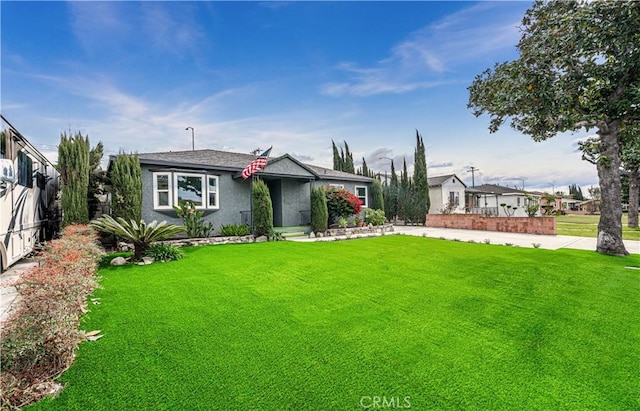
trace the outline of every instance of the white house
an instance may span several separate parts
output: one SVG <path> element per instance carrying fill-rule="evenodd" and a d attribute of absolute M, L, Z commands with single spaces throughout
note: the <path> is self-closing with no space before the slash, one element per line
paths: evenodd
<path fill-rule="evenodd" d="M 526 207 L 530 205 L 540 204 L 540 195 L 504 186 L 489 184 L 478 186 L 466 190 L 466 199 L 468 206 L 468 211 L 473 214 L 479 214 L 504 217 L 512 216 L 517 217 L 527 217 Z M 540 216 L 540 210 L 538 209 L 534 216 Z"/>
<path fill-rule="evenodd" d="M 466 185 L 453 173 L 448 175 L 428 177 L 430 205 L 429 214 L 455 213 L 465 213 L 465 193 Z"/>

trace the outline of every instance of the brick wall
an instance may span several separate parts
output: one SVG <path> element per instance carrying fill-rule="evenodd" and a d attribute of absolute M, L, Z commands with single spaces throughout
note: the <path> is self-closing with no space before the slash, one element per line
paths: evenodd
<path fill-rule="evenodd" d="M 534 234 L 555 235 L 556 231 L 555 217 L 485 217 L 481 215 L 471 214 L 452 214 L 448 215 L 440 214 L 428 214 L 426 217 L 426 226 L 430 227 L 460 229 L 505 232 Z"/>

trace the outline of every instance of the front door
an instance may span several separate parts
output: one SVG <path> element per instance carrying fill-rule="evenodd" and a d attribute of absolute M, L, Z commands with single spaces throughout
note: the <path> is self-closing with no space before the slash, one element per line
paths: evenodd
<path fill-rule="evenodd" d="M 266 183 L 270 193 L 272 203 L 273 213 L 273 223 L 274 227 L 280 227 L 283 225 L 282 214 L 282 181 L 278 179 L 279 180 L 267 180 Z"/>

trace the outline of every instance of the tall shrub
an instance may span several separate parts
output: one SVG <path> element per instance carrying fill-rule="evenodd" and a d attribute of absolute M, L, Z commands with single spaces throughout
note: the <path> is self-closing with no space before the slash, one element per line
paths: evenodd
<path fill-rule="evenodd" d="M 311 228 L 314 233 L 327 231 L 328 225 L 328 213 L 327 202 L 324 190 L 321 186 L 316 188 L 312 188 L 311 193 Z"/>
<path fill-rule="evenodd" d="M 127 221 L 141 221 L 142 192 L 142 184 L 140 163 L 137 155 L 128 155 L 121 152 L 115 159 L 112 164 L 110 174 L 112 197 L 112 215 L 116 218 L 120 217 Z"/>
<path fill-rule="evenodd" d="M 374 179 L 371 188 L 371 195 L 372 199 L 370 208 L 374 209 L 383 210 L 385 209 L 383 194 L 383 188 L 381 183 L 379 179 Z"/>
<path fill-rule="evenodd" d="M 269 236 L 273 231 L 273 214 L 272 203 L 267 185 L 262 180 L 258 179 L 253 182 L 252 193 L 253 210 L 254 232 L 255 236 Z"/>
<path fill-rule="evenodd" d="M 61 188 L 62 194 L 63 225 L 74 224 L 85 224 L 89 222 L 88 193 L 89 184 L 90 152 L 89 137 L 83 137 L 79 132 L 72 136 L 63 133 L 58 147 L 58 163 L 62 184 Z"/>

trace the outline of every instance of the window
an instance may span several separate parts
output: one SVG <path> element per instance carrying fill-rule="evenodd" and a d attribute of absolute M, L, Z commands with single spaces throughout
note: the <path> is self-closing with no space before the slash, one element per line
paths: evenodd
<path fill-rule="evenodd" d="M 0 159 L 2 159 L 6 158 L 7 146 L 7 134 L 6 132 L 2 132 L 1 134 L 0 132 Z"/>
<path fill-rule="evenodd" d="M 33 188 L 33 161 L 25 152 L 21 151 L 18 154 L 18 184 L 29 188 Z"/>
<path fill-rule="evenodd" d="M 170 173 L 154 173 L 154 178 L 153 182 L 154 188 L 154 209 L 171 209 L 171 184 Z"/>
<path fill-rule="evenodd" d="M 459 192 L 456 192 L 452 191 L 450 192 L 449 193 L 449 204 L 452 205 L 459 206 Z"/>
<path fill-rule="evenodd" d="M 207 208 L 218 208 L 218 176 L 208 176 L 208 201 Z"/>
<path fill-rule="evenodd" d="M 517 206 L 520 206 L 521 204 L 521 198 L 518 197 L 517 200 Z"/>
<path fill-rule="evenodd" d="M 365 186 L 355 186 L 355 195 L 362 201 L 362 205 L 363 207 L 367 207 L 367 197 L 368 199 L 367 192 L 367 187 Z"/>
<path fill-rule="evenodd" d="M 344 184 L 329 184 L 328 187 L 331 188 L 344 189 Z"/>
<path fill-rule="evenodd" d="M 204 176 L 196 174 L 182 174 L 176 173 L 174 176 L 175 181 L 174 202 L 177 205 L 185 201 L 190 201 L 197 207 L 204 207 L 203 190 L 203 185 Z"/>
<path fill-rule="evenodd" d="M 153 174 L 154 209 L 172 209 L 173 206 L 185 201 L 191 201 L 198 209 L 206 208 L 215 209 L 219 208 L 219 185 L 218 176 L 211 176 L 203 174 L 184 173 L 157 172 Z"/>

